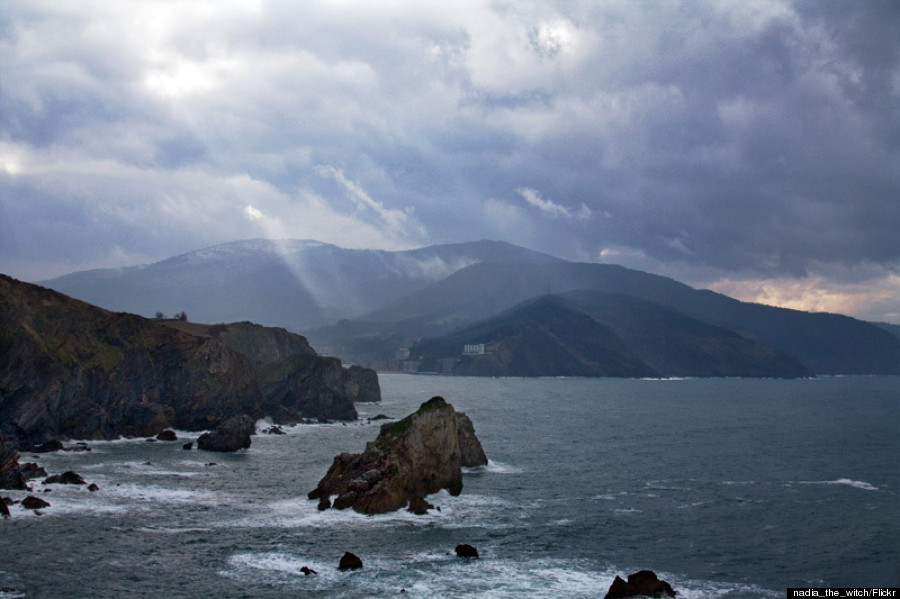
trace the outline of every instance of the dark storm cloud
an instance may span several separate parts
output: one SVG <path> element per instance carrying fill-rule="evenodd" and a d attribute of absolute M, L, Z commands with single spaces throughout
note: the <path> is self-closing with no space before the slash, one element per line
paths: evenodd
<path fill-rule="evenodd" d="M 34 279 L 88 267 L 154 260 L 209 244 L 260 235 L 316 238 L 346 246 L 397 248 L 478 238 L 500 238 L 569 258 L 617 261 L 755 298 L 783 299 L 788 292 L 861 299 L 865 292 L 900 295 L 900 171 L 900 10 L 895 2 L 634 2 L 396 3 L 387 7 L 352 0 L 301 4 L 274 1 L 217 3 L 141 2 L 6 2 L 0 14 L 0 53 L 4 57 L 0 101 L 1 265 L 4 271 Z M 887 301 L 877 308 L 885 318 L 900 319 L 900 307 Z M 835 306 L 871 316 L 872 310 L 849 300 Z"/>

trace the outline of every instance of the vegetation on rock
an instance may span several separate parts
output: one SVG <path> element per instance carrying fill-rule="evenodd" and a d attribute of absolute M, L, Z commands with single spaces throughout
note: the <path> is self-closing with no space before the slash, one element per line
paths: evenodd
<path fill-rule="evenodd" d="M 366 514 L 383 513 L 400 509 L 409 505 L 412 512 L 423 513 L 432 507 L 425 500 L 426 496 L 445 488 L 453 495 L 458 495 L 462 489 L 462 466 L 486 465 L 487 461 L 470 420 L 442 398 L 435 397 L 422 404 L 416 412 L 397 422 L 384 424 L 374 442 L 368 443 L 364 452 L 360 454 L 343 453 L 335 457 L 333 464 L 314 490 L 308 494 L 309 499 L 320 500 L 320 509 L 351 509 Z M 336 495 L 334 502 L 329 499 Z"/>

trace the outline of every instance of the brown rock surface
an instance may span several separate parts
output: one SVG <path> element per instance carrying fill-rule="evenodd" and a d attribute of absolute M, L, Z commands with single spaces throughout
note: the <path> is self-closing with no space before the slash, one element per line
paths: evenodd
<path fill-rule="evenodd" d="M 463 454 L 461 450 L 460 421 L 469 429 L 461 435 L 466 438 L 465 444 L 475 453 L 474 448 L 481 449 L 470 420 L 458 412 L 441 397 L 433 397 L 411 415 L 397 422 L 384 424 L 376 440 L 367 444 L 365 451 L 361 454 L 342 453 L 335 458 L 333 464 L 315 489 L 309 493 L 309 499 L 320 499 L 320 508 L 325 504 L 321 499 L 337 495 L 332 507 L 339 509 L 352 508 L 360 513 L 371 514 L 390 512 L 403 508 L 413 501 L 413 510 L 421 512 L 427 495 L 446 489 L 454 496 L 462 491 L 462 476 Z"/>

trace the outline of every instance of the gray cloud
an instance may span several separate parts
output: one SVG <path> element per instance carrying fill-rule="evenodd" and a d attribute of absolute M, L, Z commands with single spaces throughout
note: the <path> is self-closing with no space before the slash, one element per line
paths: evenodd
<path fill-rule="evenodd" d="M 716 285 L 757 297 L 763 280 L 770 299 L 800 288 L 848 298 L 840 307 L 872 317 L 864 287 L 900 291 L 900 170 L 900 10 L 894 2 L 733 2 L 645 3 L 622 2 L 400 3 L 387 8 L 367 2 L 222 2 L 214 10 L 201 3 L 146 1 L 72 4 L 11 0 L 0 13 L 0 53 L 4 58 L 0 119 L 0 271 L 34 280 L 84 268 L 146 262 L 218 242 L 260 235 L 315 238 L 352 247 L 398 248 L 479 238 L 499 238 L 574 259 L 616 261 L 705 285 Z M 892 303 L 881 294 L 876 313 L 900 321 L 900 299 Z"/>

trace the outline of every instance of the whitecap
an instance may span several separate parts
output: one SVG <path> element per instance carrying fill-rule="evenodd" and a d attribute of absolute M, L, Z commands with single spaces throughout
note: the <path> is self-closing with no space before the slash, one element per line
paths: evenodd
<path fill-rule="evenodd" d="M 797 484 L 820 485 L 844 485 L 867 491 L 879 491 L 878 487 L 867 482 L 844 478 L 833 480 L 834 481 L 797 481 Z"/>
<path fill-rule="evenodd" d="M 826 481 L 826 484 L 839 484 L 846 485 L 860 489 L 870 491 L 877 491 L 878 487 L 866 482 L 843 478 L 833 481 Z"/>

